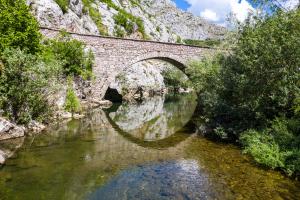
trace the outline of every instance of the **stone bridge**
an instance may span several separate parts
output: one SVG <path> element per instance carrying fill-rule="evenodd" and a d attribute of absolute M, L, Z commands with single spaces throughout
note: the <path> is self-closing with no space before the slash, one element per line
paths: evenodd
<path fill-rule="evenodd" d="M 131 67 L 134 64 L 146 60 L 153 59 L 157 59 L 169 62 L 184 72 L 185 67 L 190 60 L 199 59 L 207 55 L 213 54 L 216 50 L 215 48 L 202 47 L 180 44 L 130 39 L 82 34 L 69 32 L 73 38 L 82 41 L 94 52 L 95 58 L 95 65 L 93 69 L 95 76 L 95 80 L 92 85 L 92 90 L 93 98 L 99 100 L 103 98 L 107 89 L 116 76 L 127 68 Z M 59 30 L 47 28 L 41 28 L 41 33 L 48 38 L 52 38 L 59 34 Z"/>

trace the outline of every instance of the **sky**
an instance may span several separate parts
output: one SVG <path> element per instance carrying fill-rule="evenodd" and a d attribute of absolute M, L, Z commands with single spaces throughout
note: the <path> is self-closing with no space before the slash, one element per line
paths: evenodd
<path fill-rule="evenodd" d="M 179 8 L 192 12 L 195 15 L 200 16 L 214 23 L 225 26 L 226 24 L 226 19 L 229 13 L 233 13 L 239 21 L 243 21 L 247 18 L 248 13 L 255 10 L 254 5 L 250 0 L 173 0 Z M 277 0 L 286 8 L 293 8 L 300 0 Z"/>

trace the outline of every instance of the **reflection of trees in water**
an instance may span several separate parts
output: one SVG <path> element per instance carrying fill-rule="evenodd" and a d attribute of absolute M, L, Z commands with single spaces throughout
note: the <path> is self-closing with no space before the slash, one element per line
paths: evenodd
<path fill-rule="evenodd" d="M 196 106 L 195 95 L 193 94 L 187 94 L 185 95 L 168 97 L 164 98 L 160 97 L 155 97 L 143 102 L 140 104 L 124 104 L 120 106 L 116 112 L 112 112 L 108 115 L 122 131 L 126 132 L 132 136 L 140 139 L 146 141 L 152 141 L 161 140 L 170 136 L 175 133 L 183 127 L 189 121 L 192 116 Z"/>

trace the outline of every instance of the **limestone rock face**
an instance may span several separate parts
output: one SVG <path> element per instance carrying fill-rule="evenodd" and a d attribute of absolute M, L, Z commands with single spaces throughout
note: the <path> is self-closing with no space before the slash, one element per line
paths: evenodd
<path fill-rule="evenodd" d="M 23 137 L 25 134 L 25 129 L 14 124 L 5 119 L 0 117 L 0 141 L 14 138 Z"/>
<path fill-rule="evenodd" d="M 188 12 L 178 9 L 173 1 L 169 0 L 142 0 L 138 1 L 126 0 L 112 0 L 113 5 L 97 0 L 96 0 L 86 6 L 82 0 L 70 0 L 67 11 L 64 13 L 55 0 L 27 0 L 27 4 L 30 5 L 33 14 L 35 15 L 41 26 L 64 29 L 75 32 L 93 34 L 106 34 L 110 36 L 117 36 L 116 31 L 117 29 L 127 32 L 124 28 L 116 23 L 115 17 L 121 10 L 126 12 L 137 18 L 142 19 L 146 35 L 150 40 L 169 42 L 175 42 L 181 39 L 193 39 L 222 38 L 226 30 L 222 27 L 215 25 L 209 23 L 201 17 L 197 17 Z M 142 34 L 138 34 L 139 32 L 137 24 L 133 23 L 133 33 L 125 36 L 125 37 L 137 39 L 142 39 Z"/>
<path fill-rule="evenodd" d="M 110 85 L 110 89 L 111 88 L 117 89 L 119 93 L 123 96 L 125 100 L 129 100 L 133 98 L 138 92 L 139 87 L 143 93 L 143 97 L 146 98 L 152 94 L 158 94 L 162 92 L 165 88 L 164 79 L 162 75 L 161 71 L 170 65 L 170 64 L 161 61 L 153 60 L 147 60 L 149 61 L 144 61 L 133 65 L 122 73 L 117 76 L 115 81 Z"/>
<path fill-rule="evenodd" d="M 64 13 L 57 3 L 53 0 L 27 0 L 27 3 L 30 7 L 32 12 L 39 22 L 41 26 L 61 29 L 65 29 L 69 31 L 77 32 L 81 33 L 100 34 L 95 23 L 89 15 L 83 14 L 83 4 L 81 0 L 71 0 L 68 9 L 66 13 Z"/>

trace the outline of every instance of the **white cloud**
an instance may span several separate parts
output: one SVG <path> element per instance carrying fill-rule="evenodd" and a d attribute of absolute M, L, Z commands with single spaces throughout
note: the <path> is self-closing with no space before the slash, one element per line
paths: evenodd
<path fill-rule="evenodd" d="M 244 21 L 247 17 L 249 13 L 250 12 L 255 10 L 250 3 L 246 0 L 241 0 L 239 4 L 239 0 L 184 0 L 187 2 L 191 5 L 188 9 L 188 11 L 189 11 L 196 15 L 201 16 L 206 19 L 215 23 L 222 25 L 224 25 L 227 17 L 230 13 L 234 14 L 239 21 Z M 300 0 L 277 0 L 284 8 L 288 9 L 292 9 L 296 7 L 299 3 Z"/>
<path fill-rule="evenodd" d="M 298 0 L 278 0 L 278 1 L 284 8 L 289 10 L 293 9 L 297 6 L 299 5 L 300 1 Z"/>
<path fill-rule="evenodd" d="M 229 13 L 231 13 L 235 14 L 238 20 L 243 21 L 245 20 L 249 12 L 249 11 L 254 10 L 254 9 L 248 1 L 244 0 L 242 0 L 240 4 L 238 0 L 186 0 L 191 6 L 187 9 L 191 12 L 196 15 L 201 16 L 206 19 L 213 22 L 220 24 L 224 24 L 227 17 Z"/>
<path fill-rule="evenodd" d="M 211 21 L 219 21 L 219 16 L 218 18 L 217 13 L 209 9 L 205 9 L 204 11 L 200 13 L 200 16 Z"/>

